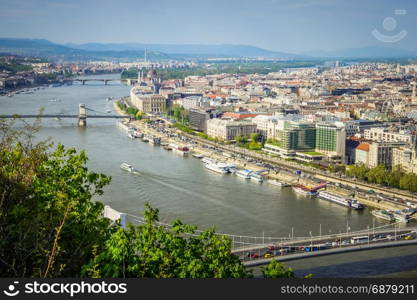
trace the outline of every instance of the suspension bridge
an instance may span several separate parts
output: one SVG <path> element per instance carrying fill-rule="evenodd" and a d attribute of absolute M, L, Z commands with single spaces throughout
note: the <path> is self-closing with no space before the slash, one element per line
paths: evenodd
<path fill-rule="evenodd" d="M 417 226 L 404 226 L 404 223 L 397 222 L 375 227 L 375 226 L 353 231 L 349 231 L 349 226 L 347 225 L 346 232 L 340 232 L 337 234 L 331 234 L 312 236 L 311 231 L 309 236 L 294 236 L 292 231 L 288 236 L 275 237 L 262 235 L 263 236 L 250 236 L 217 232 L 216 235 L 223 236 L 230 239 L 232 248 L 232 253 L 238 256 L 246 266 L 255 266 L 269 263 L 270 259 L 277 258 L 281 261 L 335 254 L 347 252 L 361 251 L 379 248 L 402 246 L 406 245 L 417 244 L 417 239 L 413 239 L 417 236 Z M 139 224 L 145 224 L 146 222 L 144 218 L 132 214 L 119 212 L 106 205 L 104 216 L 109 218 L 114 221 L 119 220 L 121 226 L 125 227 L 129 220 Z M 160 222 L 154 224 L 168 228 L 172 228 L 171 224 Z M 205 230 L 195 230 L 195 231 L 187 236 L 198 236 Z M 403 240 L 407 236 L 413 236 L 412 240 Z M 361 242 L 350 242 L 357 239 L 360 238 Z"/>
<path fill-rule="evenodd" d="M 93 112 L 97 114 L 88 115 L 88 118 L 112 118 L 116 119 L 125 118 L 131 118 L 130 116 L 122 115 L 112 115 L 103 113 L 87 107 L 83 104 L 79 104 L 79 111 L 78 115 L 74 114 L 65 114 L 61 113 L 53 114 L 26 114 L 0 115 L 0 118 L 78 118 L 78 125 L 81 127 L 85 127 L 87 124 L 87 111 Z"/>

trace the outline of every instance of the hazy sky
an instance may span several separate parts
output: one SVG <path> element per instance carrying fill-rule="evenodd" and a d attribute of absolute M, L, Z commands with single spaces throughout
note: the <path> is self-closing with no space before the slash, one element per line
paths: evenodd
<path fill-rule="evenodd" d="M 417 50 L 417 1 L 413 0 L 259 0 L 252 1 L 238 0 L 117 0 L 0 0 L 0 37 L 44 38 L 59 43 L 113 42 L 118 43 L 128 42 L 161 43 L 248 44 L 272 50 L 298 53 L 320 49 L 326 50 L 369 46 L 373 45 L 398 47 L 410 50 Z M 374 37 L 371 32 L 375 29 L 388 36 L 393 36 L 403 30 L 407 30 L 407 34 L 401 41 L 394 43 L 384 43 Z M 396 9 L 406 10 L 406 14 L 395 14 Z"/>

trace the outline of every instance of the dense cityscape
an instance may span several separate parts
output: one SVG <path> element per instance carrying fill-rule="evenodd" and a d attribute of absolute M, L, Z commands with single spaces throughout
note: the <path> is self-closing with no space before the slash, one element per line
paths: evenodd
<path fill-rule="evenodd" d="M 377 26 L 359 18 L 358 4 L 342 3 L 337 17 L 334 5 L 322 0 L 262 1 L 258 12 L 254 12 L 251 1 L 212 7 L 206 3 L 147 4 L 124 0 L 128 5 L 113 6 L 108 3 L 99 8 L 88 3 L 67 3 L 61 0 L 22 4 L 28 12 L 8 0 L 0 0 L 4 16 L 0 30 L 0 274 L 3 279 L 19 278 L 35 280 L 32 289 L 16 280 L 0 287 L 6 295 L 55 293 L 63 296 L 131 293 L 139 287 L 127 278 L 278 278 L 278 294 L 298 294 L 298 287 L 316 284 L 316 290 L 299 294 L 378 294 L 414 293 L 414 282 L 397 280 L 416 277 L 417 269 L 417 53 L 413 42 L 415 19 L 408 18 L 417 8 L 407 1 L 395 8 L 385 0 L 379 3 L 381 11 L 374 11 L 374 0 L 364 1 L 362 14 L 383 22 Z M 336 292 L 336 283 L 323 292 L 316 278 L 386 279 L 389 285 L 343 281 Z M 73 280 L 68 291 L 63 284 L 55 291 L 48 278 Z M 70 13 L 80 15 L 73 32 L 66 30 Z M 172 19 L 171 12 L 187 13 L 187 18 Z M 282 286 L 289 278 L 302 280 L 300 284 Z M 36 23 L 46 10 L 53 18 Z M 217 21 L 206 23 L 215 10 Z M 388 8 L 394 12 L 394 17 L 385 16 Z M 96 26 L 86 26 L 83 22 L 88 19 Z M 357 24 L 351 24 L 352 15 L 359 19 Z M 73 291 L 73 285 L 80 283 L 79 290 Z M 397 30 L 402 23 L 408 30 Z"/>

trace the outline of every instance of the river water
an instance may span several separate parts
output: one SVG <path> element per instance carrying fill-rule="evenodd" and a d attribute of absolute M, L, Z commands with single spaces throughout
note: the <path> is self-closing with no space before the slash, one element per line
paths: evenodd
<path fill-rule="evenodd" d="M 54 142 L 79 149 L 85 149 L 89 158 L 88 165 L 91 170 L 112 176 L 112 181 L 103 196 L 98 199 L 118 210 L 136 215 L 142 215 L 144 202 L 148 202 L 160 209 L 161 221 L 169 222 L 178 217 L 184 222 L 198 225 L 201 230 L 215 225 L 218 231 L 239 235 L 286 237 L 293 231 L 295 236 L 319 235 L 320 229 L 323 234 L 346 232 L 348 226 L 350 231 L 361 229 L 373 224 L 373 218 L 368 208 L 361 212 L 353 211 L 325 200 L 309 199 L 297 196 L 288 188 L 281 189 L 271 185 L 251 182 L 232 175 L 219 175 L 204 168 L 200 161 L 192 157 L 184 158 L 176 154 L 137 140 L 131 140 L 117 127 L 115 119 L 87 119 L 87 128 L 77 128 L 77 119 L 45 119 L 39 138 L 51 137 Z M 31 94 L 22 93 L 12 97 L 0 96 L 0 114 L 33 114 L 43 107 L 46 113 L 78 114 L 78 103 L 85 103 L 87 107 L 103 114 L 112 109 L 112 101 L 106 101 L 107 97 L 128 96 L 130 87 L 112 81 L 105 86 L 103 82 L 88 82 L 84 85 L 76 84 L 70 86 L 48 87 Z M 121 170 L 118 166 L 123 162 L 128 162 L 143 172 L 143 176 L 135 176 Z M 113 78 L 118 75 L 100 75 L 96 78 Z M 386 224 L 383 220 L 375 220 L 375 226 Z"/>

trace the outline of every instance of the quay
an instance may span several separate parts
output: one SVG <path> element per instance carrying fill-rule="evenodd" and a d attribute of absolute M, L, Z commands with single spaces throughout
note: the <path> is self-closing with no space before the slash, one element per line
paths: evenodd
<path fill-rule="evenodd" d="M 373 185 L 351 179 L 336 176 L 292 162 L 284 161 L 272 156 L 258 153 L 244 149 L 235 146 L 218 144 L 184 132 L 176 130 L 177 133 L 191 139 L 198 143 L 189 147 L 193 153 L 197 153 L 216 160 L 223 162 L 233 163 L 240 168 L 248 168 L 254 171 L 258 171 L 266 168 L 245 161 L 238 158 L 237 155 L 247 157 L 265 162 L 280 167 L 280 171 L 276 172 L 271 171 L 267 175 L 268 179 L 273 179 L 291 184 L 299 183 L 308 186 L 313 186 L 318 184 L 311 180 L 299 176 L 294 173 L 289 172 L 288 170 L 299 170 L 318 179 L 328 183 L 341 184 L 348 186 L 353 189 L 358 188 L 365 190 L 373 190 L 378 193 L 391 197 L 397 197 L 417 205 L 417 200 L 413 194 L 395 189 Z M 359 201 L 363 202 L 366 206 L 382 209 L 396 210 L 408 207 L 403 203 L 378 199 L 371 195 L 358 192 L 355 195 Z M 160 137 L 169 143 L 179 142 L 172 138 L 169 138 L 149 128 L 141 121 L 130 121 L 131 126 L 142 130 L 144 133 Z M 201 145 L 208 145 L 222 150 L 222 153 L 217 153 L 208 149 L 201 147 Z M 113 103 L 116 113 L 127 116 L 117 105 L 116 101 Z M 349 193 L 346 189 L 335 188 L 337 194 L 343 194 Z M 223 153 L 227 153 L 226 157 Z"/>

